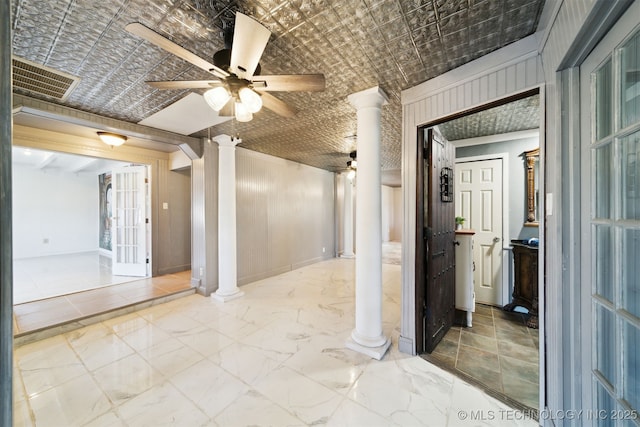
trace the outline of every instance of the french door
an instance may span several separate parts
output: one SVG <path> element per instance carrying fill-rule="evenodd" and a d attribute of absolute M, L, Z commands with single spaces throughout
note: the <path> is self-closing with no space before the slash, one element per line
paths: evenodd
<path fill-rule="evenodd" d="M 148 223 L 146 206 L 148 190 L 147 179 L 147 166 L 128 166 L 112 170 L 113 181 L 112 193 L 113 211 L 114 215 L 112 223 L 112 248 L 113 252 L 112 265 L 112 271 L 114 275 L 138 276 L 148 276 L 147 249 L 147 227 Z"/>
<path fill-rule="evenodd" d="M 632 426 L 639 425 L 640 411 L 640 28 L 637 18 L 640 14 L 640 5 L 637 1 L 590 54 L 580 68 L 581 112 L 582 227 L 581 270 L 583 335 L 583 401 L 586 408 L 594 408 L 592 423 L 599 425 Z"/>

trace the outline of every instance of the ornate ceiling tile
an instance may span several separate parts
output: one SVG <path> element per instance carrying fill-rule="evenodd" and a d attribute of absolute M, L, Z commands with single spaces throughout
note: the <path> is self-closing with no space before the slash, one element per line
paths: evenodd
<path fill-rule="evenodd" d="M 326 91 L 313 93 L 273 93 L 299 111 L 295 119 L 286 119 L 263 108 L 250 123 L 227 122 L 210 129 L 211 133 L 241 134 L 244 147 L 330 170 L 342 170 L 353 147 L 345 145 L 345 137 L 355 134 L 357 115 L 346 99 L 349 94 L 379 85 L 388 93 L 391 102 L 382 109 L 382 169 L 399 169 L 401 156 L 401 118 L 400 92 L 535 32 L 544 0 L 352 0 L 106 0 L 98 2 L 86 0 L 47 1 L 47 13 L 42 13 L 42 2 L 35 0 L 14 0 L 12 6 L 14 55 L 81 77 L 81 81 L 64 104 L 81 110 L 136 123 L 182 98 L 191 91 L 179 90 L 157 90 L 144 83 L 149 80 L 187 80 L 210 79 L 211 75 L 125 31 L 123 27 L 132 22 L 140 22 L 209 62 L 214 53 L 224 47 L 222 30 L 233 25 L 237 10 L 252 16 L 273 32 L 260 62 L 263 74 L 324 73 L 326 80 Z M 507 125 L 496 119 L 495 127 L 512 128 L 516 120 Z M 207 129 L 193 135 L 206 137 Z"/>

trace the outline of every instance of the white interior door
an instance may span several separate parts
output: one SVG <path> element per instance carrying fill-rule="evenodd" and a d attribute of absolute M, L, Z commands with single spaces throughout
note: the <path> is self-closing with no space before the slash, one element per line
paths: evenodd
<path fill-rule="evenodd" d="M 456 216 L 461 216 L 465 218 L 465 228 L 473 229 L 476 233 L 473 240 L 474 288 L 477 302 L 494 305 L 501 305 L 502 285 L 503 207 L 503 191 L 502 184 L 503 164 L 502 159 L 485 160 L 456 163 L 455 204 Z"/>
<path fill-rule="evenodd" d="M 581 113 L 581 186 L 582 208 L 581 272 L 582 300 L 581 320 L 582 326 L 583 408 L 596 408 L 601 425 L 638 425 L 637 417 L 640 410 L 640 283 L 640 129 L 640 28 L 638 18 L 640 14 L 640 3 L 636 2 L 590 54 L 580 67 Z"/>
<path fill-rule="evenodd" d="M 147 166 L 129 166 L 116 169 L 112 172 L 113 188 L 112 200 L 114 217 L 112 219 L 112 247 L 113 251 L 112 270 L 113 275 L 140 276 L 147 276 L 147 246 L 146 225 L 147 221 L 146 208 L 146 197 L 147 191 L 146 180 Z"/>

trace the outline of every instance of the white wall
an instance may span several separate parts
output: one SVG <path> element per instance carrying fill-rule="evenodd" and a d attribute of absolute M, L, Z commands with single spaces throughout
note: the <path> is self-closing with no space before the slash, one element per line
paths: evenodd
<path fill-rule="evenodd" d="M 20 165 L 13 165 L 13 259 L 98 250 L 99 206 L 98 177 L 94 174 L 88 174 L 39 170 Z M 48 238 L 48 243 L 43 242 Z"/>

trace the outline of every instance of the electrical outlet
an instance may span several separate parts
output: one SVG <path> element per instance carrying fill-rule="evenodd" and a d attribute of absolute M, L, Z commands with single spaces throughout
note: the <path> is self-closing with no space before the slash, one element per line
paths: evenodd
<path fill-rule="evenodd" d="M 201 278 L 204 274 L 204 268 L 202 267 L 201 266 L 199 270 L 200 276 Z"/>

